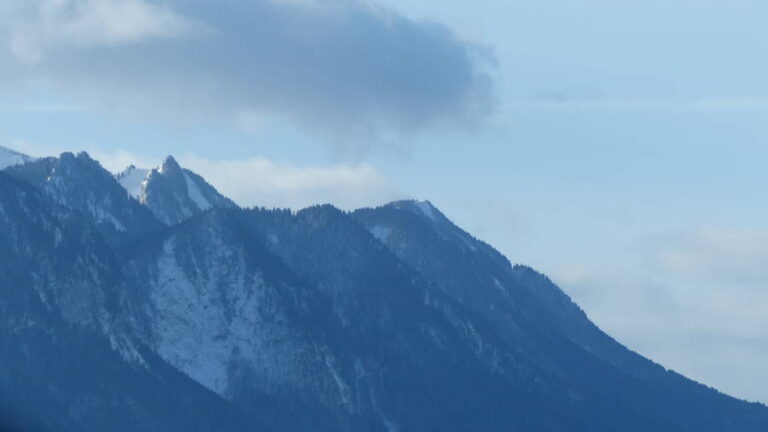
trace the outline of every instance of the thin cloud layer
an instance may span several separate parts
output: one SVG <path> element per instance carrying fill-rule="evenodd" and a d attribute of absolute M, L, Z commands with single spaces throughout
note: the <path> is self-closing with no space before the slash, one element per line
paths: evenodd
<path fill-rule="evenodd" d="M 487 117 L 493 109 L 492 79 L 488 71 L 492 59 L 474 46 L 458 39 L 449 29 L 438 24 L 411 20 L 383 7 L 357 0 L 292 1 L 250 0 L 12 0 L 3 7 L 0 30 L 4 39 L 1 64 L 24 80 L 42 80 L 65 93 L 136 113 L 166 111 L 179 115 L 242 117 L 280 117 L 340 140 L 374 140 L 393 134 L 416 132 L 435 125 L 469 125 Z"/>
<path fill-rule="evenodd" d="M 369 206 L 375 206 L 404 197 L 390 180 L 366 163 L 350 164 L 337 164 L 325 166 L 302 166 L 280 163 L 264 158 L 254 158 L 246 160 L 211 160 L 194 156 L 184 156 L 179 159 L 183 165 L 201 174 L 222 193 L 242 206 L 250 207 L 285 208 L 300 209 L 316 204 L 331 203 L 342 209 L 349 210 Z"/>
<path fill-rule="evenodd" d="M 671 232 L 645 237 L 631 248 L 630 263 L 621 267 L 587 265 L 561 269 L 552 273 L 554 277 L 587 310 L 596 322 L 624 343 L 666 366 L 730 394 L 764 402 L 768 400 L 768 392 L 762 383 L 768 375 L 755 359 L 764 359 L 768 353 L 768 339 L 764 330 L 768 325 L 765 307 L 768 303 L 768 269 L 764 264 L 768 259 L 768 232 L 760 231 L 712 229 L 695 233 Z"/>

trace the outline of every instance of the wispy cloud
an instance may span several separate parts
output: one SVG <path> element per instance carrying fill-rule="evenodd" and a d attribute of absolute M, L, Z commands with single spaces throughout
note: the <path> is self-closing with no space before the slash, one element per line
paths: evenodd
<path fill-rule="evenodd" d="M 554 278 L 586 309 L 599 325 L 624 343 L 670 368 L 728 393 L 768 403 L 768 393 L 760 380 L 768 377 L 755 360 L 768 357 L 768 337 L 764 331 L 768 326 L 768 266 L 768 232 L 754 230 L 710 229 L 694 232 L 667 232 L 644 237 L 630 247 L 630 253 L 620 266 L 580 264 L 569 265 L 553 272 Z M 754 374 L 764 373 L 762 378 Z"/>
<path fill-rule="evenodd" d="M 768 97 L 746 97 L 744 98 L 704 98 L 688 100 L 665 100 L 661 99 L 651 100 L 616 99 L 578 99 L 560 98 L 510 102 L 501 105 L 500 112 L 512 113 L 519 112 L 544 111 L 561 111 L 566 112 L 575 111 L 679 111 L 717 110 L 763 108 L 768 108 Z"/>
<path fill-rule="evenodd" d="M 0 104 L 0 111 L 13 112 L 36 113 L 77 113 L 87 111 L 88 107 L 81 105 L 46 103 L 42 103 L 38 104 L 34 103 L 23 103 L 21 104 Z"/>
<path fill-rule="evenodd" d="M 715 283 L 718 287 L 728 283 L 731 287 L 748 286 L 757 287 L 761 290 L 768 286 L 768 248 L 768 232 L 754 230 L 716 229 L 698 232 L 661 234 L 650 237 L 637 247 L 647 264 L 673 277 L 697 281 L 700 289 L 706 288 L 708 283 Z"/>
<path fill-rule="evenodd" d="M 364 163 L 303 166 L 277 162 L 264 158 L 252 158 L 244 160 L 211 160 L 194 156 L 180 156 L 181 163 L 204 176 L 222 192 L 243 206 L 256 206 L 300 209 L 314 204 L 331 203 L 343 209 L 350 210 L 366 206 L 376 206 L 403 197 L 391 181 L 371 166 Z"/>

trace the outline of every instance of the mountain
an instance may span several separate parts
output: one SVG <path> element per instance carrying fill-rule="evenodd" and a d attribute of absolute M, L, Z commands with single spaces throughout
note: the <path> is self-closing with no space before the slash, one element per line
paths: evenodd
<path fill-rule="evenodd" d="M 34 158 L 1 146 L 0 147 L 0 170 L 4 169 L 10 166 L 14 166 L 32 161 Z"/>
<path fill-rule="evenodd" d="M 358 223 L 346 214 L 330 206 L 317 206 L 296 213 L 255 209 L 238 213 L 242 225 L 258 238 L 300 278 L 309 281 L 330 300 L 333 316 L 340 330 L 331 345 L 342 351 L 335 357 L 349 360 L 338 363 L 339 396 L 349 413 L 363 413 L 373 423 L 365 430 L 484 430 L 516 424 L 517 413 L 503 412 L 498 406 L 504 385 L 495 376 L 487 358 L 503 364 L 507 360 L 502 353 L 496 353 L 488 341 L 494 338 L 492 331 L 481 323 L 475 328 L 462 309 L 431 289 L 429 282 L 399 261 Z M 531 401 L 525 401 L 513 391 L 506 394 L 529 406 Z M 353 426 L 343 430 L 361 430 Z"/>
<path fill-rule="evenodd" d="M 502 255 L 487 244 L 474 238 L 456 226 L 427 201 L 400 201 L 374 209 L 359 209 L 352 215 L 398 257 L 434 282 L 440 291 L 488 320 L 507 344 L 541 369 L 570 383 L 571 397 L 597 404 L 589 410 L 593 417 L 603 417 L 619 430 L 745 430 L 766 424 L 764 419 L 752 424 L 752 415 L 761 411 L 765 407 L 744 404 L 691 381 L 646 359 L 624 347 L 597 328 L 571 299 L 546 277 L 525 266 L 514 266 Z M 605 425 L 583 423 L 578 430 L 603 430 Z M 706 412 L 714 405 L 719 408 L 717 413 Z M 563 424 L 578 425 L 574 418 Z M 622 417 L 611 420 L 619 412 Z"/>
<path fill-rule="evenodd" d="M 278 258 L 267 251 L 263 242 L 245 232 L 232 210 L 220 209 L 199 216 L 173 227 L 160 236 L 152 236 L 124 251 L 122 258 L 127 283 L 121 309 L 128 314 L 127 320 L 135 324 L 134 334 L 168 362 L 213 392 L 232 401 L 248 412 L 256 412 L 268 418 L 277 430 L 306 430 L 324 424 L 327 430 L 341 430 L 333 410 L 339 402 L 335 368 L 336 358 L 326 340 L 326 334 L 335 328 L 328 302 L 310 285 L 295 276 Z"/>
<path fill-rule="evenodd" d="M 288 211 L 223 209 L 198 216 L 170 231 L 170 237 L 129 255 L 129 274 L 137 275 L 137 282 L 149 280 L 150 293 L 138 297 L 139 304 L 149 298 L 152 305 L 132 309 L 158 311 L 132 321 L 151 324 L 147 339 L 165 359 L 249 413 L 264 410 L 264 395 L 281 398 L 280 406 L 305 413 L 291 424 L 273 420 L 281 430 L 300 430 L 319 425 L 328 430 L 581 430 L 750 430 L 765 424 L 765 408 L 728 398 L 666 370 L 620 346 L 588 321 L 585 314 L 546 278 L 523 266 L 514 267 L 491 247 L 468 236 L 428 203 L 403 202 L 347 214 L 327 205 L 292 213 Z M 259 317 L 258 331 L 244 337 L 242 317 Z M 403 225 L 377 219 L 370 224 L 365 221 L 392 211 L 405 218 Z M 423 236 L 421 243 L 381 241 L 382 231 L 390 239 Z M 267 312 L 253 312 L 255 297 Z M 719 407 L 712 416 L 702 415 L 711 406 Z M 430 389 L 429 399 L 415 389 Z"/>
<path fill-rule="evenodd" d="M 0 355 L 3 365 L 0 369 L 0 431 L 171 431 L 244 430 L 256 420 L 236 410 L 224 401 L 166 363 L 123 330 L 119 322 L 117 304 L 120 276 L 118 263 L 97 229 L 78 212 L 57 204 L 44 194 L 27 184 L 0 173 L 0 317 Z"/>
<path fill-rule="evenodd" d="M 199 175 L 187 169 L 181 168 L 174 158 L 169 155 L 158 168 L 150 169 L 143 169 L 130 166 L 116 176 L 121 185 L 135 198 L 148 207 L 158 219 L 166 224 L 171 225 L 178 223 L 194 215 L 215 207 L 237 207 L 233 202 L 219 193 Z"/>
<path fill-rule="evenodd" d="M 526 266 L 514 265 L 495 249 L 459 228 L 427 201 L 403 201 L 347 213 L 326 204 L 296 211 L 238 208 L 204 181 L 169 158 L 154 171 L 131 168 L 114 177 L 84 153 L 39 160 L 0 171 L 0 336 L 10 342 L 0 346 L 5 363 L 0 376 L 0 422 L 21 430 L 35 419 L 41 430 L 69 430 L 466 431 L 683 431 L 754 432 L 768 430 L 768 407 L 740 401 L 682 377 L 625 348 L 590 322 L 585 313 L 549 279 Z"/>
<path fill-rule="evenodd" d="M 39 189 L 55 202 L 79 211 L 93 223 L 112 244 L 128 241 L 140 234 L 161 230 L 164 226 L 148 209 L 132 199 L 112 175 L 86 153 L 82 152 L 76 155 L 69 153 L 64 153 L 58 158 L 51 157 L 38 159 L 28 163 L 7 168 L 4 172 L 16 178 L 26 181 Z"/>
<path fill-rule="evenodd" d="M 65 152 L 57 158 L 24 159 L 25 163 L 7 167 L 3 172 L 36 186 L 57 203 L 68 206 L 81 212 L 97 227 L 111 244 L 131 242 L 144 233 L 156 233 L 166 227 L 183 221 L 194 215 L 215 207 L 237 207 L 234 203 L 220 194 L 200 176 L 189 170 L 181 168 L 172 157 L 168 157 L 158 168 L 146 170 L 132 166 L 115 176 L 84 152 L 76 154 Z"/>

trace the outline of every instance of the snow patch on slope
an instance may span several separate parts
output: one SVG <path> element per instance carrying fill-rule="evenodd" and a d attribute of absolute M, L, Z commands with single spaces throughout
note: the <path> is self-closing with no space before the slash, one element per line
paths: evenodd
<path fill-rule="evenodd" d="M 330 356 L 326 356 L 325 363 L 333 378 L 342 401 L 343 405 L 349 408 L 353 407 L 351 400 L 352 396 L 352 392 L 348 384 L 344 380 L 338 370 L 335 360 Z"/>
<path fill-rule="evenodd" d="M 132 165 L 117 175 L 116 178 L 123 188 L 133 197 L 138 200 L 141 199 L 143 187 L 150 171 L 151 170 L 139 168 Z"/>
<path fill-rule="evenodd" d="M 436 216 L 434 212 L 434 208 L 429 201 L 423 200 L 425 201 L 416 201 L 415 203 L 421 212 L 431 220 L 434 221 L 436 220 Z"/>
<path fill-rule="evenodd" d="M 285 391 L 291 388 L 301 388 L 300 383 L 309 379 L 301 363 L 318 356 L 313 346 L 285 325 L 286 320 L 276 298 L 278 292 L 265 282 L 261 273 L 249 271 L 243 250 L 229 246 L 217 227 L 208 227 L 204 234 L 208 245 L 203 249 L 173 237 L 165 241 L 156 262 L 155 275 L 150 286 L 150 302 L 148 310 L 152 317 L 150 342 L 166 361 L 204 386 L 222 396 L 228 396 L 233 372 L 246 372 L 265 391 Z"/>
<path fill-rule="evenodd" d="M 97 224 L 109 223 L 118 231 L 122 232 L 126 232 L 127 230 L 123 223 L 112 214 L 103 210 L 102 208 L 98 207 L 91 207 L 91 214 L 95 217 Z"/>
<path fill-rule="evenodd" d="M 388 239 L 392 232 L 392 228 L 379 225 L 375 225 L 370 230 L 371 234 L 377 239 L 383 243 L 386 243 L 387 239 Z"/>
<path fill-rule="evenodd" d="M 461 232 L 458 236 L 465 244 L 468 248 L 474 252 L 477 252 L 477 248 L 473 242 L 476 240 L 469 238 L 466 234 L 462 233 Z"/>
<path fill-rule="evenodd" d="M 118 336 L 110 329 L 105 326 L 102 331 L 108 338 L 112 349 L 120 355 L 126 362 L 143 367 L 147 366 L 146 362 L 142 355 L 140 354 L 133 341 L 124 336 Z"/>
<path fill-rule="evenodd" d="M 157 287 L 151 292 L 151 299 L 154 307 L 159 315 L 155 329 L 158 353 L 170 363 L 209 389 L 219 394 L 224 394 L 228 383 L 228 375 L 226 366 L 231 355 L 231 347 L 220 337 L 224 332 L 225 323 L 214 298 L 208 293 L 199 291 L 195 285 L 189 280 L 175 257 L 175 242 L 173 238 L 163 244 L 163 250 L 157 265 Z"/>
<path fill-rule="evenodd" d="M 187 190 L 189 196 L 192 201 L 197 205 L 199 209 L 205 211 L 212 207 L 212 204 L 203 196 L 194 180 L 185 172 L 184 177 L 186 182 Z"/>

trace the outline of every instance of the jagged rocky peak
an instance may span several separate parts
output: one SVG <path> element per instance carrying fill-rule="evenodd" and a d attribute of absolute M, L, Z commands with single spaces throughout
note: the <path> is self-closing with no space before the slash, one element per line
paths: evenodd
<path fill-rule="evenodd" d="M 64 161 L 69 162 L 78 159 L 84 161 L 94 161 L 87 152 L 83 151 L 79 152 L 76 154 L 72 152 L 67 151 L 60 154 L 59 158 L 62 162 Z"/>
<path fill-rule="evenodd" d="M 90 171 L 104 177 L 108 172 L 103 168 L 99 162 L 89 156 L 88 152 L 82 151 L 77 153 L 67 152 L 60 153 L 59 162 L 60 167 L 64 167 L 67 169 L 74 169 L 78 172 L 72 175 L 78 175 L 82 171 Z"/>
<path fill-rule="evenodd" d="M 177 224 L 199 213 L 215 207 L 237 207 L 232 201 L 222 195 L 199 175 L 190 170 L 181 167 L 173 156 L 167 156 L 157 168 L 145 169 L 131 165 L 115 177 L 128 193 L 151 210 L 158 219 L 169 225 Z"/>
<path fill-rule="evenodd" d="M 178 163 L 172 155 L 168 155 L 158 169 L 159 173 L 168 175 L 176 173 L 180 173 L 182 169 Z"/>

